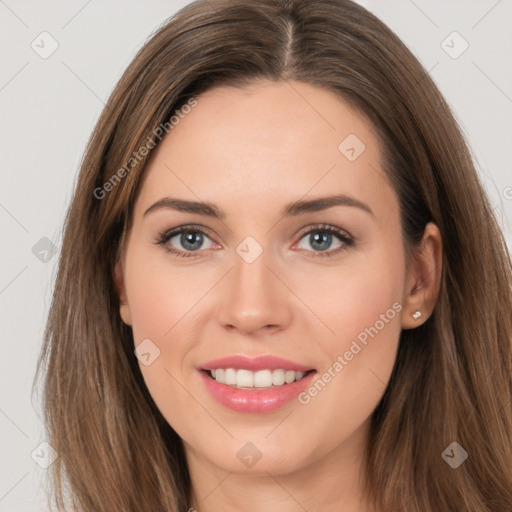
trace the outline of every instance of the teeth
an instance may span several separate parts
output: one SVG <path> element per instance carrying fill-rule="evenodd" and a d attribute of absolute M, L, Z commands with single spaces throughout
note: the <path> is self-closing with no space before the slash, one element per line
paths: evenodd
<path fill-rule="evenodd" d="M 225 383 L 225 369 L 217 369 L 215 372 L 215 379 L 219 381 Z"/>
<path fill-rule="evenodd" d="M 288 384 L 294 382 L 295 378 L 295 372 L 293 371 L 286 371 L 285 374 L 285 382 Z"/>
<path fill-rule="evenodd" d="M 279 370 L 274 370 L 272 373 L 272 384 L 277 386 L 279 385 L 283 385 L 285 382 L 285 371 L 283 370 L 277 369 Z"/>
<path fill-rule="evenodd" d="M 237 371 L 236 376 L 236 386 L 239 387 L 253 387 L 254 379 L 254 372 L 248 370 L 244 370 L 242 369 Z M 224 382 L 222 383 L 225 383 L 225 379 Z"/>
<path fill-rule="evenodd" d="M 258 371 L 254 373 L 254 387 L 263 388 L 272 386 L 272 372 L 269 370 L 261 370 L 263 371 Z"/>
<path fill-rule="evenodd" d="M 211 375 L 217 382 L 239 388 L 268 388 L 274 386 L 279 386 L 292 383 L 303 378 L 306 372 L 297 372 L 289 370 L 278 369 L 274 370 L 261 370 L 255 372 L 243 369 L 236 369 L 230 368 L 228 369 L 217 369 L 209 370 Z"/>
<path fill-rule="evenodd" d="M 231 368 L 225 370 L 225 376 L 224 383 L 230 385 L 236 385 L 237 379 L 237 373 L 235 369 Z"/>

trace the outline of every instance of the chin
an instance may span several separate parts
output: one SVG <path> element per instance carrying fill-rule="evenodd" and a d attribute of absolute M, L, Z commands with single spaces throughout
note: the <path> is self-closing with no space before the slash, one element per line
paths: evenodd
<path fill-rule="evenodd" d="M 233 439 L 231 443 L 223 443 L 219 450 L 211 451 L 211 447 L 206 451 L 195 449 L 196 453 L 201 453 L 201 456 L 206 458 L 214 465 L 226 471 L 241 475 L 245 474 L 254 476 L 283 475 L 296 471 L 308 465 L 310 461 L 300 444 L 295 443 L 289 446 L 272 442 L 268 440 L 242 441 Z"/>

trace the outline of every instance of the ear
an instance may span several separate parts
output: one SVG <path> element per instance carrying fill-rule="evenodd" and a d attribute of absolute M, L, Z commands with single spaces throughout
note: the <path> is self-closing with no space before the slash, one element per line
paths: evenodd
<path fill-rule="evenodd" d="M 442 269 L 442 239 L 439 229 L 436 224 L 431 222 L 426 225 L 422 240 L 414 252 L 405 284 L 402 323 L 402 329 L 412 329 L 424 323 L 432 313 L 439 293 Z"/>
<path fill-rule="evenodd" d="M 129 305 L 127 299 L 125 286 L 124 279 L 124 273 L 120 259 L 115 264 L 113 277 L 120 304 L 120 315 L 124 323 L 131 326 L 131 315 Z"/>

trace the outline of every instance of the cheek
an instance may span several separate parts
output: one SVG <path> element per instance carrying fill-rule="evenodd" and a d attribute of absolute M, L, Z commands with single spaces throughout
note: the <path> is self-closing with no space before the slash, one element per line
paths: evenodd
<path fill-rule="evenodd" d="M 134 348 L 149 339 L 154 345 L 153 352 L 158 355 L 150 365 L 145 366 L 139 358 L 139 364 L 149 390 L 154 397 L 162 392 L 167 393 L 170 381 L 177 389 L 180 385 L 171 378 L 175 375 L 180 383 L 182 371 L 187 360 L 187 355 L 198 338 L 196 317 L 201 314 L 205 292 L 210 289 L 216 280 L 211 271 L 205 268 L 201 271 L 194 265 L 179 266 L 168 257 L 163 249 L 158 251 L 139 242 L 128 248 L 125 269 L 126 290 L 129 304 L 134 342 Z"/>
<path fill-rule="evenodd" d="M 203 278 L 190 267 L 186 270 L 174 268 L 161 254 L 157 255 L 154 251 L 134 246 L 127 258 L 125 267 L 127 292 L 131 315 L 134 347 L 144 346 L 144 353 L 150 353 L 149 360 L 139 356 L 139 366 L 145 383 L 156 405 L 169 424 L 179 431 L 181 436 L 186 440 L 190 425 L 205 423 L 200 411 L 190 406 L 190 396 L 185 389 L 188 384 L 183 382 L 182 368 L 194 337 L 191 327 L 191 319 L 194 315 L 198 302 L 206 289 L 211 288 L 211 282 L 202 282 Z"/>
<path fill-rule="evenodd" d="M 369 348 L 371 339 L 380 339 L 380 343 L 371 348 L 378 353 L 386 342 L 394 344 L 400 332 L 404 279 L 404 257 L 400 249 L 396 249 L 391 245 L 352 256 L 338 266 L 327 269 L 317 269 L 313 272 L 297 272 L 301 276 L 294 276 L 291 287 L 315 315 L 307 315 L 314 320 L 319 319 L 323 325 L 317 325 L 318 332 L 314 340 L 331 359 L 351 348 L 352 341 L 357 340 L 362 346 Z M 396 244 L 400 248 L 400 240 Z"/>
<path fill-rule="evenodd" d="M 134 247 L 126 262 L 127 292 L 130 309 L 134 339 L 136 345 L 146 338 L 161 342 L 173 336 L 173 331 L 179 330 L 181 322 L 188 322 L 188 314 L 200 300 L 204 294 L 204 290 L 211 287 L 211 277 L 208 281 L 208 273 L 194 271 L 193 267 L 179 268 L 165 257 L 164 249 L 158 252 L 153 249 Z"/>
<path fill-rule="evenodd" d="M 315 310 L 330 329 L 322 329 L 324 335 L 317 337 L 319 351 L 323 354 L 321 370 L 310 387 L 299 397 L 299 401 L 311 417 L 318 418 L 313 427 L 318 438 L 324 436 L 333 443 L 349 436 L 370 416 L 382 397 L 390 377 L 395 361 L 401 329 L 403 278 L 403 255 L 397 251 L 388 255 L 383 253 L 362 265 L 334 273 L 323 281 L 325 294 L 310 294 L 310 300 L 315 300 Z M 323 430 L 329 425 L 337 427 L 333 432 Z"/>

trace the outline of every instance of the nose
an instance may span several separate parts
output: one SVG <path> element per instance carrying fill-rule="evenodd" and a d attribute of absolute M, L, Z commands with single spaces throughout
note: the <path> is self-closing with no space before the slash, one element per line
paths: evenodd
<path fill-rule="evenodd" d="M 234 267 L 226 277 L 218 311 L 218 321 L 224 327 L 231 330 L 235 329 L 244 334 L 267 333 L 285 329 L 291 321 L 292 315 L 290 297 L 292 293 L 284 283 L 283 276 L 279 276 L 279 272 L 269 260 L 267 253 L 265 251 L 253 262 L 249 263 L 235 253 Z"/>

